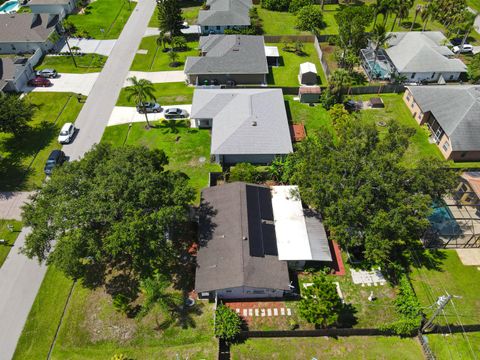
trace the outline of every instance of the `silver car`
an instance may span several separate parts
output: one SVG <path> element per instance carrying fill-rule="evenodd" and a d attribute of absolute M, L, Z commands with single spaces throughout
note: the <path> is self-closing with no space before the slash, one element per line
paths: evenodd
<path fill-rule="evenodd" d="M 185 119 L 183 118 L 188 118 L 189 115 L 187 111 L 183 109 L 177 108 L 169 108 L 165 110 L 164 115 L 165 119 L 173 119 L 180 118 Z"/>
<path fill-rule="evenodd" d="M 36 72 L 36 76 L 42 77 L 45 78 L 56 78 L 58 75 L 57 71 L 54 69 L 44 69 Z"/>

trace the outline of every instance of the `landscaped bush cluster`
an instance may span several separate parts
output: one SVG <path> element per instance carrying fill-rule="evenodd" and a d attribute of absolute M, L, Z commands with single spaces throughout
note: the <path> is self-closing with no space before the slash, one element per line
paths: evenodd
<path fill-rule="evenodd" d="M 287 11 L 289 8 L 291 1 L 292 0 L 262 0 L 261 3 L 262 8 L 275 11 Z"/>
<path fill-rule="evenodd" d="M 240 333 L 241 329 L 242 321 L 236 312 L 232 309 L 222 304 L 217 307 L 215 314 L 215 321 L 214 332 L 216 336 L 228 342 L 233 341 Z"/>
<path fill-rule="evenodd" d="M 299 10 L 305 6 L 312 5 L 316 4 L 314 0 L 291 0 L 289 7 L 289 12 L 295 13 Z"/>

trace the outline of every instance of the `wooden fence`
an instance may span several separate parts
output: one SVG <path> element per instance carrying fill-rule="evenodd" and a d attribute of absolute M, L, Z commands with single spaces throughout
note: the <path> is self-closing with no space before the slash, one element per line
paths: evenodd
<path fill-rule="evenodd" d="M 371 94 L 392 93 L 399 93 L 405 91 L 405 86 L 401 84 L 387 84 L 383 85 L 372 85 L 353 87 L 344 90 L 344 94 L 349 95 Z"/>
<path fill-rule="evenodd" d="M 325 328 L 327 329 L 304 330 L 293 330 L 271 331 L 242 331 L 240 335 L 241 338 L 270 338 L 293 337 L 319 337 L 326 336 L 331 337 L 368 336 L 397 336 L 393 332 L 371 328 Z"/>

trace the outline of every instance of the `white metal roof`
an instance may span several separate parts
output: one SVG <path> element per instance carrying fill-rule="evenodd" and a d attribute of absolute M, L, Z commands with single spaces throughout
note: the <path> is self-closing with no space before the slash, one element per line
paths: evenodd
<path fill-rule="evenodd" d="M 278 47 L 274 46 L 265 46 L 265 49 L 266 57 L 277 57 L 281 56 L 279 54 Z"/>
<path fill-rule="evenodd" d="M 300 65 L 300 73 L 303 74 L 307 73 L 308 72 L 312 72 L 316 74 L 317 72 L 316 65 L 310 62 L 306 62 L 301 64 Z"/>
<path fill-rule="evenodd" d="M 298 186 L 272 186 L 272 204 L 274 216 L 275 230 L 277 240 L 278 260 L 302 260 L 325 261 L 332 261 L 327 238 L 323 225 L 319 219 L 315 217 L 305 217 L 305 213 L 299 198 Z"/>

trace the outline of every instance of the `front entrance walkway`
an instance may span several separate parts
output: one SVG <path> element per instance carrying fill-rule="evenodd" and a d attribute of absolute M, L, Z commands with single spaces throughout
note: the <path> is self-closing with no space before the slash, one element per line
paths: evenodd
<path fill-rule="evenodd" d="M 292 316 L 292 310 L 286 306 L 285 302 L 281 301 L 260 301 L 256 302 L 227 302 L 224 304 L 234 310 L 237 314 L 245 319 L 249 318 L 260 317 L 269 317 L 288 316 Z"/>

